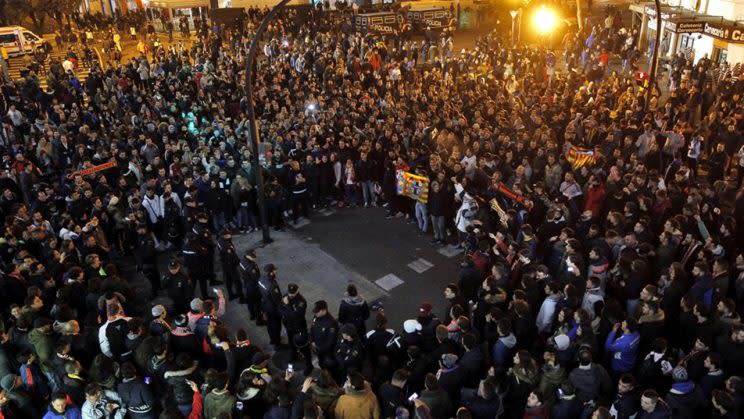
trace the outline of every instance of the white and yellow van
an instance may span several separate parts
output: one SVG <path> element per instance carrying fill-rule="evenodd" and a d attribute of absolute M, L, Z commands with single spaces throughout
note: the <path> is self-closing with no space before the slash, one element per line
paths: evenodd
<path fill-rule="evenodd" d="M 32 54 L 39 49 L 44 49 L 51 52 L 51 44 L 42 37 L 21 26 L 7 26 L 5 27 L 0 27 L 0 47 L 4 48 L 10 56 L 14 56 L 26 54 Z"/>

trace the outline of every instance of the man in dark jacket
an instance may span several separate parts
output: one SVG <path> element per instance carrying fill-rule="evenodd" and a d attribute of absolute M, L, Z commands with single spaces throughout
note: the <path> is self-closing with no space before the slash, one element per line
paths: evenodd
<path fill-rule="evenodd" d="M 640 403 L 641 407 L 641 410 L 635 419 L 670 419 L 672 415 L 669 407 L 664 400 L 661 399 L 656 391 L 652 389 L 650 389 L 643 392 Z"/>
<path fill-rule="evenodd" d="M 287 294 L 283 297 L 279 308 L 290 346 L 295 350 L 294 337 L 298 335 L 307 336 L 307 326 L 306 317 L 307 303 L 304 297 L 300 294 L 298 285 L 293 283 L 287 285 Z M 297 351 L 292 350 L 293 362 Z"/>
<path fill-rule="evenodd" d="M 580 417 L 584 406 L 576 397 L 575 390 L 569 382 L 564 382 L 558 389 L 558 401 L 552 408 L 550 415 L 551 418 L 558 419 L 572 419 Z"/>
<path fill-rule="evenodd" d="M 260 279 L 261 275 L 259 267 L 256 261 L 256 257 L 255 250 L 250 249 L 246 252 L 243 259 L 240 263 L 239 267 L 244 287 L 245 295 L 251 320 L 257 320 L 257 324 L 262 324 L 263 320 L 260 315 L 261 294 L 258 283 Z"/>
<path fill-rule="evenodd" d="M 618 383 L 617 394 L 611 406 L 611 411 L 616 412 L 616 417 L 619 419 L 627 419 L 633 417 L 638 414 L 640 407 L 640 396 L 637 389 L 637 383 L 633 375 L 626 373 L 621 376 Z"/>
<path fill-rule="evenodd" d="M 441 388 L 446 391 L 450 399 L 454 405 L 459 404 L 460 398 L 460 391 L 465 378 L 464 370 L 457 364 L 458 356 L 454 354 L 443 354 L 439 362 L 441 367 L 437 373 L 437 377 Z"/>
<path fill-rule="evenodd" d="M 608 372 L 600 365 L 592 362 L 592 353 L 588 350 L 581 350 L 579 353 L 579 366 L 574 369 L 569 375 L 569 382 L 573 385 L 576 390 L 576 396 L 582 404 L 592 400 L 596 401 L 608 401 L 608 397 L 612 389 L 612 384 Z"/>
<path fill-rule="evenodd" d="M 239 297 L 241 302 L 245 301 L 243 293 L 243 287 L 240 280 L 239 267 L 240 262 L 234 245 L 232 241 L 232 231 L 228 228 L 224 228 L 220 234 L 220 238 L 217 243 L 224 280 L 228 293 L 228 299 L 232 300 Z"/>
<path fill-rule="evenodd" d="M 364 348 L 353 324 L 347 323 L 341 327 L 340 332 L 341 338 L 336 346 L 335 355 L 335 359 L 337 366 L 337 370 L 339 373 L 339 377 L 343 377 L 347 375 L 349 370 L 353 368 L 359 370 L 364 359 Z"/>
<path fill-rule="evenodd" d="M 450 419 L 453 407 L 449 397 L 446 391 L 440 388 L 438 380 L 434 374 L 428 373 L 424 380 L 424 389 L 421 393 L 419 400 L 426 404 L 429 409 L 429 412 L 434 419 Z"/>
<path fill-rule="evenodd" d="M 186 240 L 182 249 L 185 265 L 191 278 L 194 282 L 194 287 L 198 281 L 200 287 L 202 298 L 208 298 L 207 285 L 209 278 L 209 273 L 207 264 L 204 258 L 208 256 L 208 250 L 199 239 L 196 233 L 189 231 L 186 236 Z"/>
<path fill-rule="evenodd" d="M 339 329 L 339 325 L 335 318 L 329 313 L 327 303 L 323 300 L 318 300 L 314 306 L 314 317 L 310 331 L 311 343 L 317 354 L 320 366 L 325 369 L 329 369 L 335 366 L 335 360 L 334 351 Z"/>
<path fill-rule="evenodd" d="M 369 318 L 370 314 L 369 308 L 366 301 L 359 295 L 356 286 L 350 283 L 347 287 L 347 297 L 342 300 L 339 307 L 338 320 L 341 325 L 349 323 L 354 325 L 359 335 L 366 335 L 366 328 L 365 321 Z"/>
<path fill-rule="evenodd" d="M 489 377 L 479 382 L 478 391 L 476 397 L 472 399 L 464 399 L 463 403 L 471 414 L 473 419 L 486 419 L 498 417 L 502 411 L 501 399 L 498 394 L 496 381 L 493 377 Z"/>
<path fill-rule="evenodd" d="M 127 409 L 129 417 L 134 418 L 148 418 L 152 416 L 156 405 L 156 399 L 148 384 L 142 379 L 138 377 L 134 365 L 130 363 L 124 363 L 121 368 L 122 381 L 117 387 L 117 391 Z"/>
<path fill-rule="evenodd" d="M 169 262 L 168 271 L 164 277 L 165 284 L 169 297 L 173 300 L 175 312 L 179 314 L 188 313 L 190 301 L 194 298 L 194 285 L 189 276 L 182 270 L 180 262 L 174 258 Z"/>
<path fill-rule="evenodd" d="M 484 372 L 485 358 L 480 346 L 477 343 L 476 337 L 472 334 L 468 333 L 462 337 L 462 345 L 464 352 L 459 362 L 460 367 L 464 370 L 465 376 L 465 380 L 463 384 L 465 388 L 470 388 L 474 389 L 478 387 Z"/>
<path fill-rule="evenodd" d="M 377 393 L 378 399 L 380 403 L 382 412 L 382 416 L 386 418 L 391 417 L 395 417 L 395 413 L 398 408 L 399 407 L 404 405 L 406 401 L 406 394 L 404 389 L 409 375 L 408 370 L 400 369 L 394 372 L 391 380 L 382 384 Z"/>
<path fill-rule="evenodd" d="M 421 325 L 422 348 L 425 352 L 429 353 L 437 347 L 438 343 L 436 337 L 436 328 L 441 323 L 438 317 L 432 313 L 432 303 L 428 301 L 423 301 L 420 306 L 417 315 L 417 320 Z"/>
<path fill-rule="evenodd" d="M 259 286 L 261 294 L 261 309 L 263 317 L 266 322 L 271 345 L 278 346 L 281 344 L 281 316 L 280 309 L 282 297 L 281 292 L 276 279 L 277 268 L 272 264 L 267 264 L 264 269 L 264 274 L 259 281 Z"/>

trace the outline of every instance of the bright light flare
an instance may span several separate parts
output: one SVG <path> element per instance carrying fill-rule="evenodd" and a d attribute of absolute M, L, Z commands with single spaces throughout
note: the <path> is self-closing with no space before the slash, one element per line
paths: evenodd
<path fill-rule="evenodd" d="M 533 25 L 538 32 L 542 34 L 548 34 L 557 26 L 558 22 L 558 16 L 555 10 L 548 8 L 542 5 L 535 13 L 533 16 Z"/>

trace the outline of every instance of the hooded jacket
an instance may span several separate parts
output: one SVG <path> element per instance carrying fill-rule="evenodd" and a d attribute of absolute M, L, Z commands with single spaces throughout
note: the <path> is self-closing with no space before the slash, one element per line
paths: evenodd
<path fill-rule="evenodd" d="M 707 403 L 701 389 L 690 380 L 682 382 L 674 383 L 671 389 L 667 394 L 665 400 L 671 411 L 672 417 L 676 419 L 692 419 L 704 416 L 702 412 Z"/>
<path fill-rule="evenodd" d="M 492 359 L 495 366 L 503 367 L 508 362 L 512 354 L 517 343 L 517 340 L 513 333 L 499 338 L 493 346 L 492 353 Z"/>
<path fill-rule="evenodd" d="M 569 375 L 569 380 L 576 390 L 576 397 L 583 403 L 592 400 L 600 400 L 605 399 L 612 391 L 612 383 L 609 375 L 605 369 L 600 365 L 592 363 L 588 366 L 580 366 L 574 369 Z"/>
<path fill-rule="evenodd" d="M 369 308 L 366 301 L 361 296 L 345 297 L 341 302 L 338 314 L 338 322 L 342 325 L 349 323 L 353 324 L 356 328 L 357 332 L 360 336 L 366 334 L 366 330 L 365 321 L 369 318 L 370 314 Z"/>
<path fill-rule="evenodd" d="M 169 370 L 164 373 L 164 379 L 171 389 L 175 400 L 176 404 L 181 405 L 187 405 L 191 404 L 193 397 L 193 391 L 190 386 L 186 383 L 186 379 L 193 379 L 193 374 L 198 366 L 198 362 L 194 361 L 190 367 L 179 370 Z"/>
<path fill-rule="evenodd" d="M 37 328 L 30 331 L 28 337 L 29 342 L 33 347 L 39 359 L 39 362 L 42 372 L 53 372 L 52 360 L 54 355 L 54 342 L 51 336 Z"/>

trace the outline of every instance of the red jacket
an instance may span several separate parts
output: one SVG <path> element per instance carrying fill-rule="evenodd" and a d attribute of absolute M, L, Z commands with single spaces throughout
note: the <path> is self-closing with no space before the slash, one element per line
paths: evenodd
<path fill-rule="evenodd" d="M 524 414 L 523 419 L 548 419 L 549 415 L 547 410 L 543 405 L 538 407 L 527 407 Z"/>
<path fill-rule="evenodd" d="M 597 186 L 590 186 L 587 191 L 585 199 L 584 210 L 587 211 L 591 211 L 593 217 L 598 217 L 600 214 L 604 205 L 606 193 L 604 184 L 601 184 Z"/>

